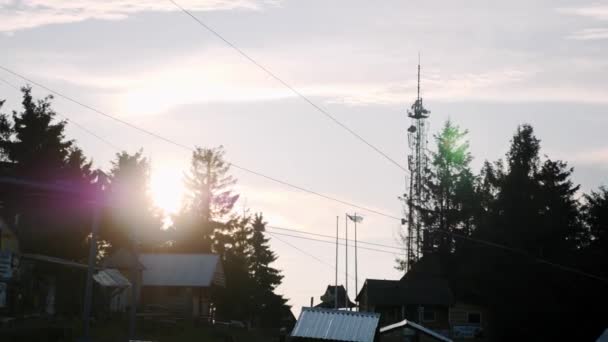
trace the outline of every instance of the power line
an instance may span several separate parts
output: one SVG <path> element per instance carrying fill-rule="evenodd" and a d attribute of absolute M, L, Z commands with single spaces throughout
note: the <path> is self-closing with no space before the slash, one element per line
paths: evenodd
<path fill-rule="evenodd" d="M 128 126 L 136 130 L 176 146 L 190 151 L 194 151 L 194 149 L 170 139 L 126 121 L 96 109 L 28 78 L 1 65 L 1 69 L 22 79 L 46 90 L 57 96 L 65 99 L 115 121 Z M 437 229 L 437 231 L 459 238 L 490 246 L 501 249 L 530 258 L 538 262 L 569 272 L 584 276 L 607 283 L 608 279 L 567 266 L 555 263 L 545 259 L 539 258 L 525 251 L 489 241 L 470 237 L 452 232 Z M 230 162 L 230 165 L 241 170 L 289 187 L 332 201 L 400 221 L 401 218 L 380 212 L 376 210 L 345 201 L 274 178 Z M 83 126 L 64 116 L 68 120 L 98 139 L 119 150 L 120 148 Z M 6 80 L 2 80 L 10 86 L 17 88 Z M 323 240 L 313 239 L 318 241 L 329 242 Z M 388 251 L 381 252 L 396 254 Z M 369 248 L 364 249 L 375 250 Z M 304 237 L 292 236 L 302 238 Z"/>
<path fill-rule="evenodd" d="M 92 111 L 93 112 L 139 131 L 145 134 L 173 145 L 190 152 L 195 152 L 194 148 L 188 146 L 163 136 L 157 133 L 140 127 L 128 121 L 121 119 L 90 106 L 39 83 L 1 65 L 0 69 L 12 74 L 26 81 L 44 89 L 55 95 Z M 327 195 L 269 176 L 262 173 L 231 162 L 230 165 L 237 169 L 288 187 L 338 203 L 389 218 L 397 220 L 401 220 L 401 218 L 353 203 L 349 202 Z"/>
<path fill-rule="evenodd" d="M 266 231 L 264 232 L 269 235 L 273 238 L 278 240 L 291 247 L 304 254 L 329 267 L 333 270 L 335 270 L 335 265 L 325 261 L 310 253 L 309 253 L 293 244 L 283 239 L 276 235 L 278 233 L 274 233 Z M 349 275 L 349 278 L 354 280 L 354 277 Z"/>
<path fill-rule="evenodd" d="M 295 235 L 283 233 L 273 232 L 271 233 L 273 234 L 301 239 L 312 241 L 321 242 L 329 244 L 335 245 L 335 241 L 330 241 L 313 238 Z M 398 255 L 399 253 L 392 251 L 383 250 L 374 248 L 364 247 L 359 246 L 358 249 L 362 249 L 372 251 L 389 254 L 394 255 Z M 343 243 L 342 243 L 338 245 L 345 246 L 347 245 Z"/>
<path fill-rule="evenodd" d="M 328 238 L 335 239 L 335 236 L 321 234 L 309 232 L 301 230 L 286 228 L 267 225 L 266 228 L 267 228 L 292 232 L 314 236 Z M 403 250 L 404 247 L 394 246 L 383 244 L 370 242 L 359 240 L 356 241 L 359 243 L 376 246 L 396 249 Z M 339 238 L 339 240 L 344 240 L 344 238 Z"/>
<path fill-rule="evenodd" d="M 266 231 L 265 233 L 266 233 L 270 235 L 274 238 L 293 248 L 306 255 L 316 260 L 321 263 L 330 267 L 335 270 L 335 265 L 334 265 L 323 260 L 310 253 L 309 253 L 298 247 L 282 239 L 275 235 L 278 233 L 274 233 Z"/>
<path fill-rule="evenodd" d="M 96 138 L 108 146 L 116 150 L 116 151 L 120 151 L 122 149 L 108 140 L 100 136 L 94 132 L 90 130 L 83 125 L 63 114 L 54 112 L 68 122 L 73 124 L 83 131 L 87 133 Z M 10 87 L 18 91 L 22 90 L 17 86 L 6 80 L 0 77 L 0 81 L 1 81 Z"/>
<path fill-rule="evenodd" d="M 389 156 L 384 152 L 364 138 L 359 134 L 340 121 L 334 116 L 311 100 L 292 86 L 246 53 L 234 44 L 225 38 L 217 31 L 212 28 L 183 7 L 173 0 L 168 0 L 172 3 L 179 9 L 211 33 L 228 45 L 242 56 L 288 89 L 336 124 L 344 129 L 356 138 L 365 144 L 380 155 L 403 171 L 408 172 L 406 168 Z"/>

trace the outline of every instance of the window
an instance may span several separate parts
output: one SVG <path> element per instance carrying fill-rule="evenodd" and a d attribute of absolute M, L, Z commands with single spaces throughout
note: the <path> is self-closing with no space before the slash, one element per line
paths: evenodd
<path fill-rule="evenodd" d="M 435 320 L 435 310 L 431 309 L 425 308 L 423 310 L 423 322 L 434 322 Z"/>
<path fill-rule="evenodd" d="M 469 324 L 480 324 L 481 322 L 481 313 L 479 312 L 469 312 L 468 314 L 468 318 L 467 320 Z"/>

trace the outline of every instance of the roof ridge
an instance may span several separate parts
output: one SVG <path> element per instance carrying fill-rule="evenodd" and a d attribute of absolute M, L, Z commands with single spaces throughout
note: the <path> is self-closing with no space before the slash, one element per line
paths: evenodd
<path fill-rule="evenodd" d="M 338 314 L 342 314 L 356 316 L 362 316 L 379 317 L 380 315 L 379 313 L 371 312 L 361 312 L 345 310 L 340 310 L 330 309 L 320 308 L 304 307 L 303 306 L 302 311 L 311 311 L 324 312 Z"/>

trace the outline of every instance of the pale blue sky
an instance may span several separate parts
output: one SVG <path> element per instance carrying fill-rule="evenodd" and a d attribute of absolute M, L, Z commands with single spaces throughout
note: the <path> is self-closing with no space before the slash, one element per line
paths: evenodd
<path fill-rule="evenodd" d="M 430 110 L 432 134 L 449 117 L 468 130 L 475 165 L 502 157 L 518 123 L 533 123 L 546 154 L 569 161 L 575 168 L 575 179 L 586 191 L 608 182 L 608 142 L 604 133 L 608 125 L 608 2 L 580 1 L 326 1 L 182 0 L 177 2 L 189 9 L 231 41 L 402 164 L 406 161 L 405 110 L 414 99 L 417 53 L 422 52 L 423 95 Z M 404 189 L 403 173 L 277 83 L 166 1 L 0 0 L 0 64 L 104 111 L 126 119 L 187 145 L 225 146 L 230 160 L 255 170 L 330 195 L 399 216 L 402 208 L 396 198 Z M 245 205 L 254 211 L 263 211 L 270 224 L 333 234 L 335 217 L 351 209 L 235 170 Z M 64 100 L 55 99 L 55 109 L 131 152 L 141 147 L 152 160 L 156 179 L 163 179 L 173 189 L 190 156 L 182 150 L 119 125 Z M 314 296 L 316 301 L 334 277 L 333 270 L 278 241 L 272 241 L 286 278 L 280 289 L 297 311 Z M 360 251 L 360 286 L 365 278 L 399 278 L 391 255 Z M 359 235 L 365 240 L 395 245 L 399 223 L 367 213 Z M 107 168 L 115 152 L 74 126 L 67 130 L 99 167 Z M 284 237 L 289 241 L 333 264 L 333 246 Z M 0 98 L 8 98 L 4 111 L 18 108 L 19 96 L 0 82 Z M 0 70 L 0 77 L 20 86 L 24 82 Z M 343 259 L 341 255 L 341 279 L 343 283 Z M 37 96 L 47 94 L 35 88 Z"/>

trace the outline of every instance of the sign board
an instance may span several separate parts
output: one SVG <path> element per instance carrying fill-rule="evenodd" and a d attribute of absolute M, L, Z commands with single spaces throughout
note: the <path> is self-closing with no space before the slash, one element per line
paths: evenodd
<path fill-rule="evenodd" d="M 13 262 L 12 257 L 12 253 L 8 252 L 4 252 L 0 251 L 0 279 L 10 279 L 12 276 Z"/>
<path fill-rule="evenodd" d="M 482 330 L 480 326 L 476 325 L 455 325 L 453 328 L 453 337 L 456 338 L 475 338 L 481 331 Z"/>
<path fill-rule="evenodd" d="M 5 283 L 0 283 L 0 308 L 3 308 L 7 306 L 7 284 Z"/>

